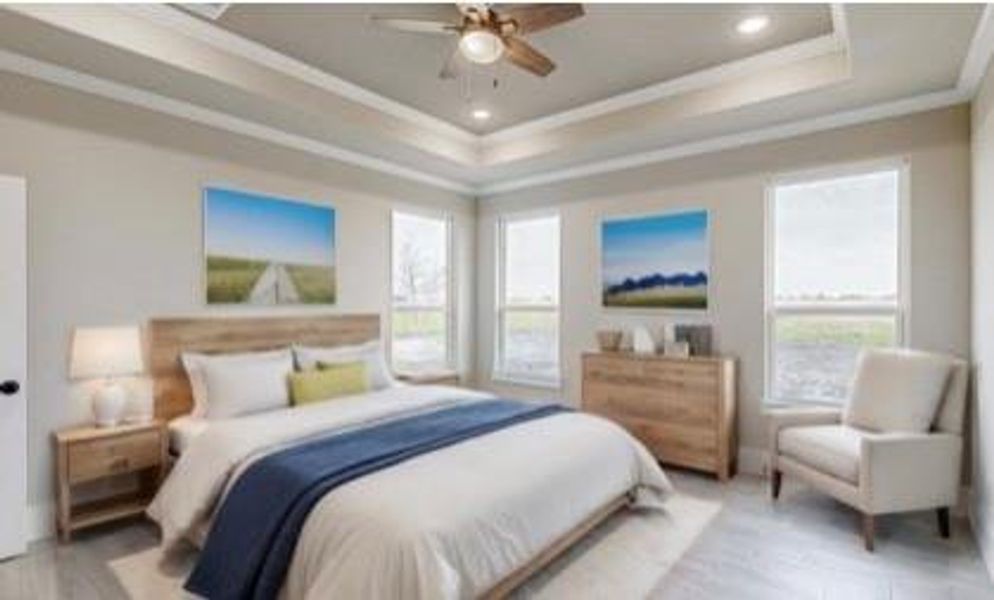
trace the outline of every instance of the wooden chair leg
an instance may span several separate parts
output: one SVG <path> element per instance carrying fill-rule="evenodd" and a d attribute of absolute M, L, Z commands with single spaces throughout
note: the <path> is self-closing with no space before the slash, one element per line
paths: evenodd
<path fill-rule="evenodd" d="M 782 473 L 778 470 L 773 470 L 771 474 L 771 491 L 772 499 L 776 500 L 779 498 L 782 482 Z"/>
<path fill-rule="evenodd" d="M 875 518 L 873 514 L 862 514 L 862 527 L 865 549 L 869 552 L 874 552 L 875 523 Z"/>
<path fill-rule="evenodd" d="M 949 507 L 941 507 L 936 510 L 939 533 L 942 538 L 947 539 L 950 537 L 950 511 Z"/>

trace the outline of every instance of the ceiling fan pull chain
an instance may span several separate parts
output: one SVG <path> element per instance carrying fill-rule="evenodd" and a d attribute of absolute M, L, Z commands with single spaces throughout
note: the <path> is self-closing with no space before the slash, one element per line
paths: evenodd
<path fill-rule="evenodd" d="M 462 97 L 468 102 L 472 102 L 472 75 L 470 71 L 465 71 L 460 79 L 461 93 Z"/>

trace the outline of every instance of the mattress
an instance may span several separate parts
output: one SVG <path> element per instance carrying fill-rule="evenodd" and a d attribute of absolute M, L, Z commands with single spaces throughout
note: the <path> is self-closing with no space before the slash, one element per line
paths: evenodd
<path fill-rule="evenodd" d="M 618 426 L 590 414 L 570 412 L 535 420 L 436 450 L 352 481 L 324 495 L 305 521 L 285 580 L 282 599 L 303 600 L 330 597 L 351 598 L 456 599 L 476 597 L 525 564 L 606 504 L 633 490 L 636 506 L 660 506 L 673 490 L 664 474 L 645 448 Z M 185 539 L 202 541 L 203 528 L 229 489 L 255 460 L 311 439 L 493 397 L 465 390 L 432 385 L 388 389 L 290 409 L 214 422 L 178 461 L 147 511 L 162 530 L 162 543 L 167 549 Z"/>

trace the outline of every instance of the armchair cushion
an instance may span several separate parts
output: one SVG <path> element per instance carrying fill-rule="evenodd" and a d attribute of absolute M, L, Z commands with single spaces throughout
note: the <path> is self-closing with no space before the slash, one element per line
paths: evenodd
<path fill-rule="evenodd" d="M 935 418 L 952 366 L 946 357 L 919 352 L 898 350 L 874 350 L 865 352 L 862 356 L 850 399 L 843 421 L 848 425 L 880 432 L 927 432 Z"/>
<path fill-rule="evenodd" d="M 778 447 L 780 453 L 817 470 L 854 484 L 858 484 L 860 471 L 860 456 L 862 439 L 866 434 L 854 428 L 842 425 L 819 425 L 813 426 L 788 427 L 779 431 Z"/>

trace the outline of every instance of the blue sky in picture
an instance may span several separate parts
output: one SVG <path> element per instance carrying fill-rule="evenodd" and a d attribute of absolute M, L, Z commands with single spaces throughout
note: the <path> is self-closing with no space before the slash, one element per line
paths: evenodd
<path fill-rule="evenodd" d="M 238 191 L 207 187 L 204 192 L 205 248 L 207 255 L 260 260 L 289 264 L 324 266 L 334 266 L 335 230 L 336 212 L 331 208 Z"/>
<path fill-rule="evenodd" d="M 698 272 L 708 273 L 708 212 L 699 211 L 603 221 L 601 228 L 602 258 L 602 279 L 605 286 L 619 284 L 627 278 L 635 279 L 655 274 L 671 276 L 681 273 L 694 274 Z"/>

